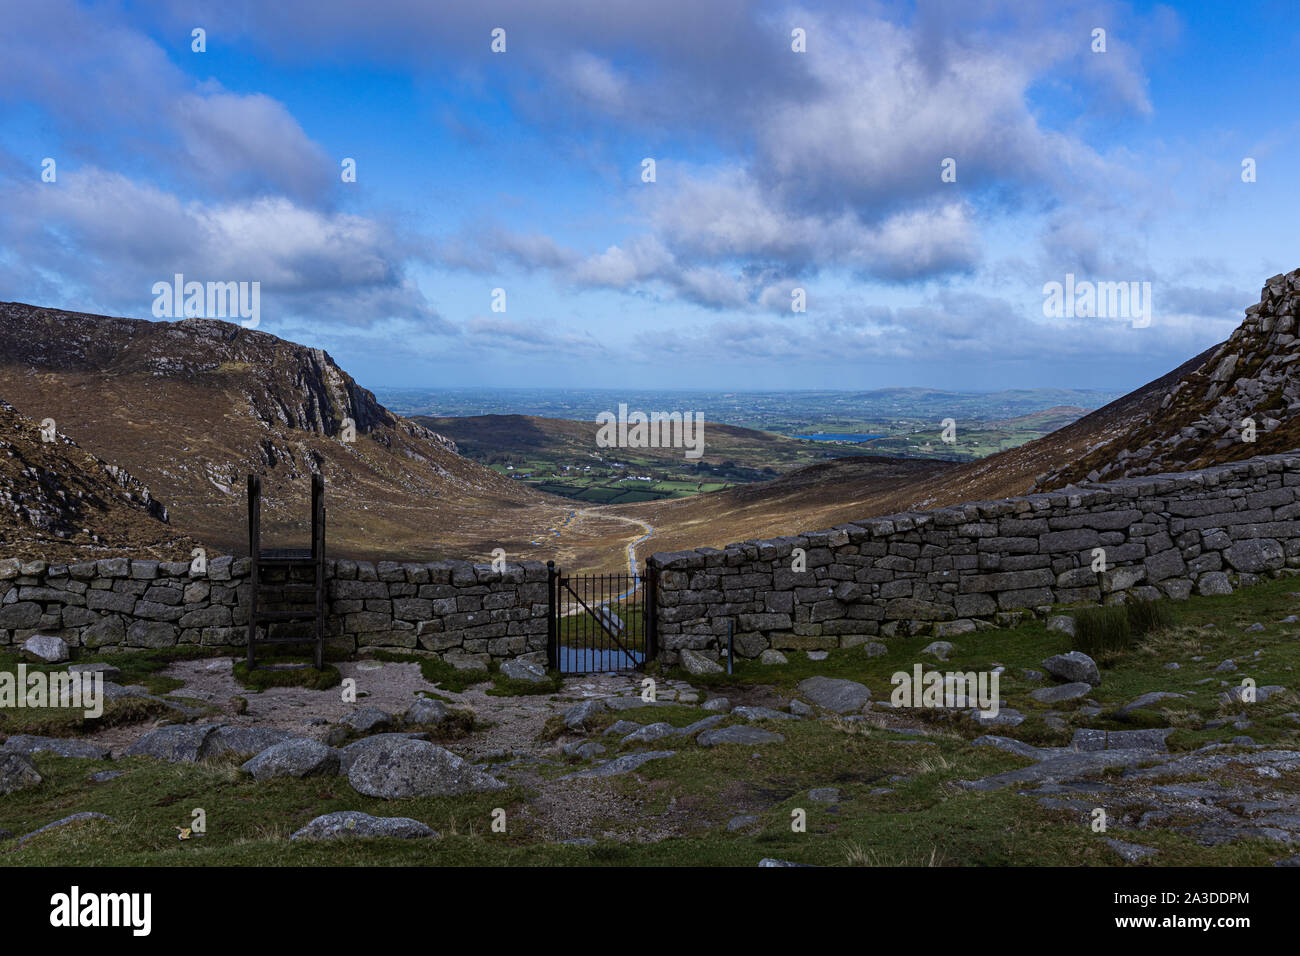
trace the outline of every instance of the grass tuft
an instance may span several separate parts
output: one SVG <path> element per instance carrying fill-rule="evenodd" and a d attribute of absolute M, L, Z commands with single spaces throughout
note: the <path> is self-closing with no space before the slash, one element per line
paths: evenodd
<path fill-rule="evenodd" d="M 1165 601 L 1135 600 L 1121 605 L 1084 608 L 1074 614 L 1075 629 L 1074 648 L 1092 657 L 1100 663 L 1109 663 L 1130 650 L 1145 637 L 1171 627 L 1173 617 Z"/>
<path fill-rule="evenodd" d="M 341 674 L 335 666 L 328 663 L 319 671 L 312 667 L 276 668 L 268 665 L 294 663 L 302 663 L 301 660 L 290 658 L 264 658 L 259 666 L 250 670 L 246 660 L 236 661 L 233 667 L 233 676 L 240 685 L 251 690 L 261 691 L 271 687 L 303 687 L 315 690 L 325 690 L 341 684 Z"/>

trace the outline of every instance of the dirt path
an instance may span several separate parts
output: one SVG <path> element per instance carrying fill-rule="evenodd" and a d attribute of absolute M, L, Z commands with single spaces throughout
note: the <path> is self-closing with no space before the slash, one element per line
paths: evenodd
<path fill-rule="evenodd" d="M 641 536 L 632 541 L 625 546 L 625 552 L 627 559 L 628 574 L 635 580 L 639 579 L 638 565 L 636 553 L 637 546 L 653 536 L 655 529 L 649 523 L 636 519 L 623 516 L 610 514 L 594 509 L 581 509 L 578 514 L 604 517 L 639 526 L 644 532 Z"/>

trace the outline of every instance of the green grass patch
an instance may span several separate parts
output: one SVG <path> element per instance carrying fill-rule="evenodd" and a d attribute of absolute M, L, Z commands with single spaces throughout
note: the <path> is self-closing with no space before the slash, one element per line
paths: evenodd
<path fill-rule="evenodd" d="M 377 660 L 386 662 L 417 663 L 425 680 L 450 692 L 459 693 L 474 685 L 488 682 L 492 678 L 487 670 L 459 670 L 438 657 L 390 651 L 376 651 L 373 656 Z"/>
<path fill-rule="evenodd" d="M 499 673 L 499 662 L 493 662 L 490 671 L 490 676 L 493 686 L 485 692 L 490 696 L 519 696 L 552 695 L 559 693 L 563 685 L 564 675 L 557 670 L 547 670 L 545 680 L 536 682 L 511 678 Z"/>
<path fill-rule="evenodd" d="M 1170 626 L 1174 620 L 1168 601 L 1135 600 L 1119 605 L 1081 608 L 1074 613 L 1075 630 L 1074 649 L 1087 654 L 1099 662 L 1106 662 L 1129 650 L 1145 636 Z"/>
<path fill-rule="evenodd" d="M 60 707 L 28 708 L 0 708 L 0 736 L 23 734 L 53 737 L 73 737 L 92 733 L 107 727 L 134 724 L 165 717 L 181 722 L 185 719 L 181 712 L 167 706 L 160 701 L 128 696 L 115 701 L 105 701 L 102 714 L 95 718 L 86 717 L 83 709 Z"/>
<path fill-rule="evenodd" d="M 259 692 L 272 687 L 302 687 L 315 690 L 325 690 L 339 685 L 342 679 L 338 668 L 326 661 L 320 671 L 311 666 L 285 666 L 307 663 L 300 659 L 290 657 L 260 658 L 258 666 L 250 669 L 246 660 L 237 660 L 233 666 L 233 677 L 242 687 Z"/>

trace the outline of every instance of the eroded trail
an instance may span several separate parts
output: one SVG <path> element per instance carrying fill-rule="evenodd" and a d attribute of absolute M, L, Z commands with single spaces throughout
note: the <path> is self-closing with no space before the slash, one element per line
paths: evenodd
<path fill-rule="evenodd" d="M 598 514 L 603 517 L 613 519 L 640 527 L 644 532 L 641 536 L 630 542 L 625 547 L 628 573 L 635 579 L 639 579 L 637 555 L 637 546 L 648 540 L 654 534 L 655 530 L 653 526 L 644 521 L 619 515 L 614 515 L 603 512 L 598 512 L 594 509 L 583 509 L 578 513 L 587 514 Z"/>

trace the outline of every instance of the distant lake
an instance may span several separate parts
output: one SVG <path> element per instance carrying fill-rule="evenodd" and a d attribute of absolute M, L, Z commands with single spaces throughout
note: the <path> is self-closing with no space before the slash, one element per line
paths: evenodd
<path fill-rule="evenodd" d="M 817 441 L 833 441 L 859 443 L 886 437 L 887 435 L 873 434 L 816 433 L 812 434 L 794 435 L 793 437 Z"/>

